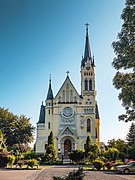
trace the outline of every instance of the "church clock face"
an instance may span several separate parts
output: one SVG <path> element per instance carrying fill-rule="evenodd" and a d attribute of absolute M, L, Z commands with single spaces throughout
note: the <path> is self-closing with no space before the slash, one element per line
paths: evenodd
<path fill-rule="evenodd" d="M 65 107 L 63 110 L 63 115 L 67 117 L 70 117 L 73 113 L 73 111 L 71 107 Z"/>

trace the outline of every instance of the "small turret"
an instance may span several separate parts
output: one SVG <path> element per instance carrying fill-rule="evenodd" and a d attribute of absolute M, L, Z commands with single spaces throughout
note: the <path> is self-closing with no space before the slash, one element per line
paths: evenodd
<path fill-rule="evenodd" d="M 43 104 L 43 100 L 42 103 L 40 110 L 39 120 L 37 124 L 44 123 L 45 123 L 45 106 Z"/>

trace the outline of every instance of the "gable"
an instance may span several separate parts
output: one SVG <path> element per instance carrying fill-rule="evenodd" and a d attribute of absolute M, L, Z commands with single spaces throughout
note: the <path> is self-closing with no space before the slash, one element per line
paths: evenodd
<path fill-rule="evenodd" d="M 80 97 L 74 86 L 68 76 L 67 77 L 60 89 L 55 97 L 55 100 L 59 102 L 60 103 L 75 103 L 80 100 Z"/>
<path fill-rule="evenodd" d="M 72 131 L 67 127 L 63 132 L 62 135 L 74 135 Z"/>

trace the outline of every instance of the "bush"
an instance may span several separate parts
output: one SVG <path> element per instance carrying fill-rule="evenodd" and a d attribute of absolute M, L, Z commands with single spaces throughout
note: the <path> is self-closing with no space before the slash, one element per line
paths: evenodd
<path fill-rule="evenodd" d="M 31 159 L 37 159 L 39 157 L 34 151 L 31 151 L 24 153 L 24 159 L 28 160 Z"/>
<path fill-rule="evenodd" d="M 53 179 L 56 180 L 83 180 L 83 177 L 86 175 L 83 173 L 83 169 L 81 168 L 79 168 L 76 172 L 75 170 L 70 172 L 69 172 L 68 176 L 62 178 L 60 177 L 55 177 L 54 175 Z"/>
<path fill-rule="evenodd" d="M 9 157 L 8 153 L 4 152 L 1 152 L 0 155 L 0 167 L 6 167 L 8 163 L 8 155 Z"/>
<path fill-rule="evenodd" d="M 15 161 L 15 156 L 14 155 L 10 155 L 9 157 L 8 155 L 8 163 L 11 167 Z"/>
<path fill-rule="evenodd" d="M 95 160 L 94 162 L 93 160 L 93 164 L 96 169 L 99 170 L 103 167 L 104 163 L 103 161 L 99 160 Z"/>
<path fill-rule="evenodd" d="M 75 150 L 69 154 L 69 158 L 74 162 L 78 162 L 77 163 L 83 160 L 84 160 L 84 151 L 82 150 Z"/>
<path fill-rule="evenodd" d="M 123 165 L 124 163 L 120 160 L 116 160 L 114 165 L 116 166 L 119 165 Z"/>
<path fill-rule="evenodd" d="M 38 164 L 38 161 L 35 159 L 31 159 L 27 161 L 28 168 L 29 167 L 31 167 L 32 168 Z"/>
<path fill-rule="evenodd" d="M 105 165 L 109 171 L 113 166 L 114 164 L 111 162 L 106 162 Z"/>
<path fill-rule="evenodd" d="M 24 160 L 18 160 L 17 165 L 18 163 L 19 168 L 22 168 L 25 163 Z"/>

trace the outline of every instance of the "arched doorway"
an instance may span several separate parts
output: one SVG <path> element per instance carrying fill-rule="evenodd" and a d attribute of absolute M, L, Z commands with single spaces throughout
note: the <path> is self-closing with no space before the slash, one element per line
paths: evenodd
<path fill-rule="evenodd" d="M 68 153 L 70 153 L 72 148 L 71 145 L 71 140 L 67 139 L 64 141 L 64 156 L 68 156 Z"/>

